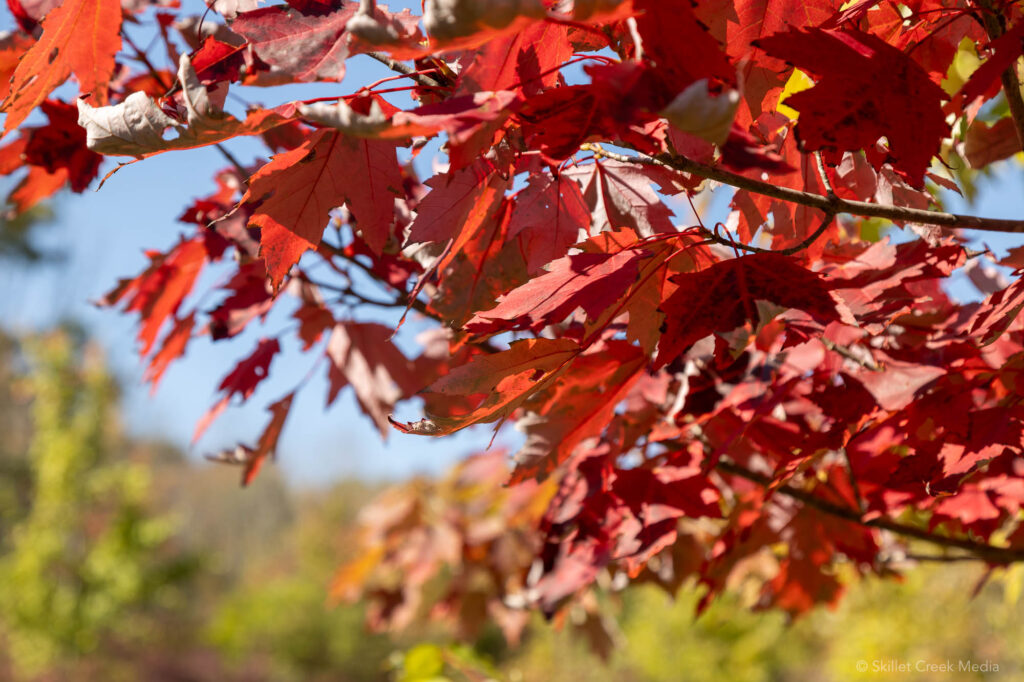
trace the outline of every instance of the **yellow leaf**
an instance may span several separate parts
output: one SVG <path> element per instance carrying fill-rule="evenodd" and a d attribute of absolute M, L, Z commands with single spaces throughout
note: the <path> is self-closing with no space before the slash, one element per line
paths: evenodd
<path fill-rule="evenodd" d="M 786 99 L 792 95 L 805 90 L 809 89 L 815 85 L 814 81 L 805 73 L 798 69 L 795 69 L 787 82 L 785 87 L 779 98 L 777 111 L 794 120 L 798 118 L 799 114 L 797 111 L 783 104 Z"/>
<path fill-rule="evenodd" d="M 957 52 L 947 72 L 946 78 L 942 81 L 941 86 L 946 93 L 952 95 L 959 91 L 981 63 L 976 51 L 974 41 L 966 37 L 959 44 Z"/>

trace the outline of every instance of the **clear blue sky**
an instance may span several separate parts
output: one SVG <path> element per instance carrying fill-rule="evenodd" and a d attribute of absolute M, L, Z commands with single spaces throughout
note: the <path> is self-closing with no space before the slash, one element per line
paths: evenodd
<path fill-rule="evenodd" d="M 291 389 L 295 379 L 306 374 L 316 356 L 287 351 L 275 360 L 270 377 L 245 407 L 229 409 L 213 426 L 195 449 L 188 446 L 195 422 L 215 400 L 215 387 L 232 364 L 251 350 L 259 336 L 271 334 L 289 324 L 276 315 L 231 341 L 212 343 L 206 338 L 191 342 L 187 357 L 171 367 L 154 396 L 141 384 L 142 367 L 135 352 L 136 319 L 110 310 L 100 310 L 90 305 L 122 276 L 133 275 L 145 267 L 144 249 L 165 249 L 190 229 L 174 220 L 191 200 L 213 191 L 212 174 L 226 163 L 215 149 L 202 149 L 161 155 L 119 170 L 97 193 L 90 190 L 81 195 L 62 194 L 52 204 L 57 217 L 54 225 L 41 229 L 38 243 L 62 250 L 67 258 L 57 266 L 31 269 L 3 264 L 0 280 L 6 294 L 0 300 L 0 318 L 5 326 L 20 329 L 45 328 L 64 318 L 80 321 L 107 350 L 110 362 L 124 387 L 124 421 L 131 433 L 164 438 L 189 450 L 195 458 L 242 441 L 253 442 L 266 420 L 265 406 Z M 279 448 L 278 464 L 290 480 L 301 485 L 318 485 L 352 474 L 374 478 L 404 477 L 415 472 L 438 472 L 469 452 L 487 445 L 491 429 L 486 426 L 440 440 L 394 433 L 383 444 L 372 424 L 359 411 L 348 389 L 330 411 L 323 410 L 326 388 L 320 373 L 298 396 Z M 232 89 L 247 101 L 273 105 L 294 99 L 346 93 L 391 73 L 372 59 L 361 57 L 351 60 L 345 82 L 260 90 L 242 88 Z M 1016 167 L 1005 163 L 994 181 L 985 184 L 979 204 L 969 209 L 951 197 L 949 208 L 998 217 L 1024 217 L 1024 174 Z M 245 164 L 266 153 L 261 143 L 238 139 L 227 145 Z M 983 235 L 984 242 L 999 252 L 1024 242 L 1024 236 Z M 680 224 L 691 221 L 682 201 L 669 200 Z M 400 410 L 401 418 L 419 418 L 417 401 Z M 419 2 L 391 3 L 392 10 L 408 7 L 419 13 Z M 424 157 L 418 168 L 423 176 L 429 175 L 429 159 Z M 973 295 L 966 285 L 956 286 L 957 295 Z M 69 99 L 74 92 L 67 87 L 61 94 Z"/>

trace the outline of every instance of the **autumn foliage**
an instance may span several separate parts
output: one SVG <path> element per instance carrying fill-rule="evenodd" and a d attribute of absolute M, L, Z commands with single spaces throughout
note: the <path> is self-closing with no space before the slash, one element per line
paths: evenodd
<path fill-rule="evenodd" d="M 270 330 L 227 371 L 196 437 L 228 407 L 247 401 L 289 345 L 316 356 L 330 383 L 328 406 L 347 388 L 383 435 L 440 437 L 476 424 L 513 425 L 525 435 L 519 453 L 468 460 L 442 488 L 451 508 L 441 513 L 410 490 L 369 517 L 366 558 L 339 573 L 336 594 L 369 594 L 378 625 L 402 625 L 419 607 L 425 581 L 454 565 L 450 587 L 434 614 L 495 617 L 513 639 L 528 606 L 556 615 L 567 603 L 590 604 L 587 590 L 601 577 L 654 581 L 673 591 L 690 578 L 705 587 L 705 602 L 751 572 L 762 579 L 760 604 L 797 614 L 841 598 L 844 573 L 892 575 L 913 546 L 1001 565 L 1024 559 L 1024 357 L 1024 282 L 992 273 L 992 255 L 960 228 L 1024 233 L 1024 223 L 942 212 L 936 195 L 1021 150 L 1024 110 L 1017 73 L 1024 23 L 1018 3 L 978 0 L 812 0 L 424 0 L 423 17 L 366 2 L 300 0 L 259 8 L 247 0 L 218 0 L 201 20 L 168 5 L 132 0 L 73 0 L 28 4 L 8 0 L 22 30 L 5 37 L 0 55 L 7 116 L 0 169 L 23 174 L 8 203 L 21 212 L 66 185 L 79 193 L 122 164 L 247 136 L 262 138 L 269 160 L 243 166 L 230 152 L 202 198 L 183 208 L 181 240 L 104 296 L 103 303 L 139 317 L 138 347 L 153 385 L 195 342 L 229 340 L 283 305 L 293 323 Z M 393 68 L 395 76 L 348 94 L 227 113 L 226 96 L 234 84 L 266 86 L 341 79 L 355 55 L 367 55 Z M 270 406 L 266 431 L 218 459 L 242 465 L 246 484 L 274 452 L 302 377 Z M 704 192 L 734 188 L 726 221 L 702 220 Z M 394 341 L 409 316 L 432 324 L 413 357 Z M 420 179 L 411 161 L 434 140 L 443 144 L 434 176 Z M 966 272 L 981 290 L 980 300 L 965 302 L 949 295 L 950 278 Z M 214 263 L 226 273 L 215 298 L 195 296 L 202 273 Z M 357 306 L 396 310 L 394 327 L 352 317 Z M 422 400 L 423 419 L 398 422 L 395 405 Z M 80 98 L 66 103 L 52 92 L 72 76 Z M 147 53 L 126 37 L 127 24 L 157 45 Z M 998 261 L 1006 273 L 1024 267 L 1020 249 Z M 876 237 L 879 218 L 899 226 L 895 239 Z M 411 106 L 396 106 L 395 91 L 411 96 Z"/>

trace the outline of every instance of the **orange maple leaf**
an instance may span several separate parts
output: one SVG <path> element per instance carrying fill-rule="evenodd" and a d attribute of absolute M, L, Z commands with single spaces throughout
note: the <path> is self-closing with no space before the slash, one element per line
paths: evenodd
<path fill-rule="evenodd" d="M 115 56 L 121 48 L 120 29 L 122 20 L 121 7 L 118 0 L 67 0 L 46 15 L 42 23 L 42 37 L 25 53 L 14 72 L 9 93 L 1 109 L 7 113 L 4 134 L 18 127 L 35 107 L 41 103 L 73 73 L 78 80 L 80 94 L 90 93 L 98 104 L 107 104 L 107 89 L 115 64 Z"/>

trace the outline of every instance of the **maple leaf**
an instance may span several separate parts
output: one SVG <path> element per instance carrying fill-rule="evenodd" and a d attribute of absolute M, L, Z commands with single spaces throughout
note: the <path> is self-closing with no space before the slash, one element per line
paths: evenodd
<path fill-rule="evenodd" d="M 674 98 L 661 113 L 673 127 L 720 146 L 728 140 L 739 103 L 739 95 L 737 91 L 731 90 L 720 95 L 712 95 L 709 90 L 709 83 L 705 78 L 687 87 Z"/>
<path fill-rule="evenodd" d="M 672 544 L 677 537 L 678 517 L 720 517 L 719 492 L 696 467 L 655 466 L 626 469 L 613 466 L 606 447 L 589 451 L 573 463 L 543 521 L 547 535 L 542 574 L 532 587 L 541 608 L 550 613 L 570 595 L 588 586 L 602 567 L 613 561 L 621 561 L 635 578 L 651 557 Z"/>
<path fill-rule="evenodd" d="M 523 133 L 531 147 L 537 147 L 550 163 L 557 163 L 574 154 L 582 143 L 594 139 L 620 140 L 625 144 L 645 153 L 655 154 L 664 151 L 665 125 L 654 112 L 663 110 L 677 93 L 667 96 L 659 88 L 654 69 L 644 63 L 616 64 L 588 65 L 585 69 L 592 79 L 591 84 L 566 86 L 547 89 L 527 99 L 516 111 L 517 119 L 523 122 Z"/>
<path fill-rule="evenodd" d="M 532 20 L 540 18 L 544 15 L 545 8 L 541 0 L 513 0 L 503 3 L 480 3 L 469 0 L 424 0 L 424 25 L 431 39 L 448 45 L 460 38 L 473 38 L 467 47 L 487 40 L 483 36 L 494 37 L 495 30 L 510 32 L 530 24 Z"/>
<path fill-rule="evenodd" d="M 10 82 L 20 60 L 24 54 L 34 43 L 30 37 L 18 32 L 10 32 L 0 38 L 0 100 L 6 99 L 10 91 Z"/>
<path fill-rule="evenodd" d="M 661 518 L 698 517 L 718 517 L 721 512 L 718 503 L 720 496 L 717 490 L 700 472 L 699 468 L 659 467 L 651 468 L 618 469 L 611 490 L 629 507 L 633 514 L 649 523 Z"/>
<path fill-rule="evenodd" d="M 472 60 L 459 75 L 457 92 L 497 91 L 519 89 L 527 96 L 537 94 L 546 88 L 556 86 L 559 77 L 557 68 L 571 57 L 574 51 L 565 26 L 539 21 L 522 30 L 487 42 L 474 53 Z"/>
<path fill-rule="evenodd" d="M 920 187 L 932 157 L 938 153 L 941 141 L 950 132 L 940 105 L 946 95 L 916 63 L 900 51 L 873 35 L 851 30 L 836 31 L 812 28 L 794 30 L 760 40 L 757 44 L 768 54 L 786 60 L 820 78 L 813 88 L 792 94 L 785 103 L 801 113 L 796 129 L 805 150 L 837 149 L 842 150 L 872 149 L 881 136 L 887 138 L 890 149 L 886 159 L 914 185 Z M 888 93 L 884 102 L 877 97 L 880 92 Z"/>
<path fill-rule="evenodd" d="M 280 345 L 277 339 L 262 338 L 258 341 L 257 346 L 251 354 L 239 362 L 222 380 L 217 389 L 224 394 L 221 399 L 210 408 L 197 423 L 192 438 L 193 443 L 197 442 L 216 418 L 227 408 L 233 396 L 239 396 L 243 402 L 250 398 L 258 386 L 269 374 L 269 367 L 274 358 L 280 351 Z"/>
<path fill-rule="evenodd" d="M 80 93 L 91 94 L 94 101 L 104 105 L 108 99 L 107 88 L 114 70 L 115 56 L 120 49 L 121 6 L 119 0 L 66 0 L 45 16 L 42 22 L 43 35 L 21 58 L 11 80 L 10 92 L 3 102 L 2 110 L 7 112 L 4 135 L 13 130 L 60 85 L 73 73 L 78 81 Z"/>
<path fill-rule="evenodd" d="M 694 9 L 697 16 L 709 25 L 713 34 L 722 42 L 729 56 L 736 60 L 755 55 L 755 46 L 759 40 L 784 31 L 793 26 L 818 26 L 832 18 L 839 4 L 833 0 L 738 0 L 734 2 L 727 0 L 712 0 L 708 2 L 702 2 Z M 764 67 L 779 70 L 782 66 L 782 62 L 760 55 Z"/>
<path fill-rule="evenodd" d="M 258 204 L 248 222 L 261 228 L 261 254 L 267 265 L 267 273 L 276 289 L 304 251 L 317 248 L 332 209 L 346 204 L 355 216 L 364 239 L 375 252 L 380 253 L 389 236 L 394 219 L 394 201 L 402 182 L 393 143 L 349 138 L 336 131 L 321 130 L 314 132 L 302 146 L 276 156 L 252 176 L 242 202 Z"/>
<path fill-rule="evenodd" d="M 300 9 L 278 5 L 239 13 L 230 24 L 231 30 L 245 38 L 260 59 L 273 68 L 277 76 L 285 75 L 297 81 L 327 80 L 341 81 L 345 73 L 345 61 L 350 55 L 379 48 L 381 43 L 416 44 L 418 37 L 416 22 L 407 10 L 398 15 L 389 15 L 384 6 L 378 6 L 369 27 L 362 19 L 359 2 L 341 2 L 325 5 L 327 11 L 305 12 Z M 361 40 L 351 41 L 350 26 L 356 29 Z"/>
<path fill-rule="evenodd" d="M 965 141 L 964 154 L 972 168 L 982 168 L 994 162 L 1008 158 L 1021 150 L 1021 143 L 1017 137 L 1016 128 L 1012 118 L 1006 117 L 990 125 L 979 118 L 974 119 L 969 126 Z"/>
<path fill-rule="evenodd" d="M 384 5 L 374 5 L 372 13 L 365 11 L 365 3 L 361 3 L 359 10 L 346 25 L 349 36 L 349 48 L 354 53 L 383 49 L 397 59 L 416 58 L 423 56 L 423 37 L 419 29 L 420 17 L 413 15 L 408 8 L 396 13 L 389 13 Z"/>
<path fill-rule="evenodd" d="M 553 176 L 533 174 L 528 178 L 528 186 L 517 195 L 509 226 L 509 238 L 516 238 L 525 254 L 527 267 L 532 274 L 548 263 L 564 255 L 572 245 L 589 232 L 591 217 L 589 208 L 585 202 L 579 184 L 563 175 Z"/>
<path fill-rule="evenodd" d="M 447 134 L 450 160 L 450 171 L 460 170 L 471 165 L 479 156 L 481 145 L 489 143 L 511 113 L 509 106 L 518 95 L 511 91 L 497 91 L 454 97 L 409 111 L 398 110 L 379 97 L 373 97 L 365 112 L 356 111 L 343 97 L 335 105 L 319 102 L 308 105 L 298 105 L 297 110 L 305 119 L 323 126 L 335 128 L 348 135 L 367 138 L 403 140 L 411 136 L 431 136 L 442 130 Z M 365 104 L 365 97 L 356 104 Z"/>
<path fill-rule="evenodd" d="M 497 307 L 477 314 L 465 327 L 471 333 L 484 334 L 510 330 L 529 329 L 535 332 L 548 325 L 560 321 L 578 307 L 582 307 L 588 318 L 594 318 L 618 299 L 635 280 L 638 272 L 638 261 L 648 256 L 643 250 L 622 250 L 616 254 L 586 253 L 568 256 L 552 263 L 549 272 L 534 279 L 503 297 Z"/>
<path fill-rule="evenodd" d="M 755 49 L 757 41 L 796 26 L 818 26 L 832 18 L 840 3 L 830 0 L 709 0 L 696 4 L 694 11 L 698 18 L 708 26 L 710 31 L 722 44 L 727 54 L 742 70 L 743 96 L 754 119 L 764 111 L 774 108 L 777 90 L 784 82 L 782 78 L 783 62 Z"/>
<path fill-rule="evenodd" d="M 662 107 L 692 83 L 703 78 L 713 78 L 731 84 L 735 79 L 735 71 L 719 44 L 698 20 L 690 3 L 667 3 L 656 0 L 634 0 L 633 5 L 637 11 L 636 24 L 643 43 L 639 47 L 645 59 L 657 65 L 657 77 L 661 82 L 664 93 Z"/>
<path fill-rule="evenodd" d="M 836 306 L 820 277 L 797 264 L 792 258 L 772 253 L 756 253 L 716 263 L 699 272 L 680 274 L 671 278 L 679 287 L 660 307 L 666 315 L 665 327 L 658 348 L 656 367 L 664 366 L 703 337 L 716 332 L 727 332 L 749 321 L 756 322 L 759 318 L 756 300 L 763 300 L 784 306 L 802 310 L 823 321 L 838 320 Z"/>
<path fill-rule="evenodd" d="M 880 371 L 860 372 L 858 378 L 861 383 L 885 410 L 899 410 L 913 402 L 916 392 L 946 372 L 943 369 L 915 363 L 905 363 L 890 358 L 883 362 Z"/>
<path fill-rule="evenodd" d="M 486 203 L 472 213 L 470 222 L 465 225 L 456 240 L 450 241 L 430 269 L 437 272 L 438 294 L 431 302 L 431 310 L 453 321 L 453 326 L 460 325 L 471 317 L 475 311 L 492 307 L 499 295 L 528 279 L 523 256 L 516 241 L 508 240 L 511 203 L 496 194 L 485 197 Z M 495 181 L 505 183 L 499 176 Z M 420 281 L 426 282 L 426 273 Z"/>
<path fill-rule="evenodd" d="M 213 36 L 208 36 L 199 49 L 192 54 L 191 59 L 192 66 L 203 85 L 209 85 L 224 81 L 238 81 L 241 69 L 245 63 L 242 46 L 234 45 L 218 40 Z"/>
<path fill-rule="evenodd" d="M 245 465 L 242 478 L 242 485 L 246 486 L 250 484 L 258 473 L 264 460 L 275 453 L 278 442 L 293 401 L 294 393 L 290 393 L 280 400 L 271 405 L 268 409 L 271 413 L 271 419 L 261 435 L 256 449 L 248 459 Z"/>
<path fill-rule="evenodd" d="M 407 243 L 444 242 L 467 230 L 461 226 L 473 219 L 472 214 L 480 212 L 480 207 L 491 204 L 495 194 L 504 193 L 504 185 L 492 184 L 493 170 L 484 164 L 476 164 L 451 174 L 440 174 L 426 181 L 426 185 L 432 190 L 418 205 L 416 218 L 412 223 Z"/>
<path fill-rule="evenodd" d="M 250 485 L 257 475 L 266 459 L 275 455 L 278 442 L 290 410 L 296 393 L 292 392 L 269 406 L 268 410 L 271 414 L 271 418 L 261 435 L 255 448 L 240 444 L 233 450 L 206 456 L 210 461 L 239 465 L 243 467 L 241 482 L 242 487 Z"/>
<path fill-rule="evenodd" d="M 578 344 L 570 339 L 540 339 L 515 340 L 508 350 L 490 355 L 478 356 L 466 364 L 455 368 L 425 389 L 429 393 L 447 397 L 458 396 L 469 398 L 475 402 L 474 408 L 464 414 L 437 415 L 428 413 L 426 418 L 414 423 L 391 422 L 401 432 L 435 436 L 449 434 L 477 423 L 486 423 L 505 418 L 534 392 L 552 380 L 580 350 Z"/>
<path fill-rule="evenodd" d="M 51 174 L 60 169 L 65 169 L 73 191 L 81 193 L 97 175 L 103 158 L 86 147 L 86 132 L 77 125 L 77 107 L 55 100 L 46 100 L 39 106 L 49 119 L 49 125 L 30 130 L 24 151 L 25 163 L 44 168 Z"/>
<path fill-rule="evenodd" d="M 1012 327 L 1024 309 L 1024 280 L 1018 280 L 1010 286 L 994 293 L 987 298 L 979 308 L 973 317 L 970 329 L 971 335 L 980 335 L 980 344 L 985 345 L 992 344 Z"/>
<path fill-rule="evenodd" d="M 580 182 L 582 186 L 584 199 L 591 209 L 591 233 L 627 227 L 644 238 L 658 233 L 675 232 L 671 219 L 672 212 L 661 200 L 651 186 L 651 177 L 657 175 L 644 167 L 616 161 L 603 161 L 564 170 L 563 174 Z"/>
<path fill-rule="evenodd" d="M 376 424 L 383 438 L 389 433 L 389 415 L 398 400 L 413 393 L 421 387 L 411 364 L 400 350 L 394 346 L 390 340 L 392 330 L 382 325 L 369 323 L 341 323 L 334 326 L 325 352 L 331 361 L 330 372 L 331 383 L 328 404 L 332 402 L 340 389 L 345 385 L 352 385 L 361 408 Z"/>
<path fill-rule="evenodd" d="M 20 215 L 26 212 L 41 202 L 49 198 L 68 184 L 68 169 L 58 168 L 53 173 L 40 166 L 29 166 L 28 172 L 7 197 L 7 203 L 12 204 L 12 215 Z"/>
<path fill-rule="evenodd" d="M 260 316 L 265 317 L 273 305 L 274 299 L 273 291 L 267 285 L 266 265 L 261 261 L 254 261 L 241 267 L 223 287 L 233 293 L 222 301 L 209 315 L 209 332 L 212 339 L 217 340 L 233 337 L 245 329 L 249 322 Z"/>
<path fill-rule="evenodd" d="M 495 236 L 507 233 L 509 203 L 503 198 L 511 180 L 497 173 L 483 161 L 446 176 L 438 176 L 426 182 L 433 190 L 417 205 L 417 217 L 410 226 L 407 243 L 439 242 L 444 245 L 440 254 L 432 263 L 411 294 L 414 298 L 427 282 L 427 275 L 437 272 L 445 276 L 449 267 L 461 263 L 467 266 L 472 283 L 469 293 L 471 298 L 480 283 L 482 273 L 489 256 L 493 256 L 501 244 Z M 460 321 L 466 317 L 454 314 Z M 471 310 L 464 310 L 467 317 Z"/>
<path fill-rule="evenodd" d="M 341 80 L 344 76 L 344 64 L 348 55 L 346 25 L 358 10 L 358 3 L 348 1 L 339 9 L 323 16 L 309 15 L 285 6 L 272 6 L 238 14 L 230 24 L 231 30 L 246 39 L 261 60 L 299 81 L 324 80 Z"/>
<path fill-rule="evenodd" d="M 177 312 L 184 299 L 191 291 L 207 259 L 207 250 L 202 238 L 198 237 L 181 241 L 166 254 L 155 252 L 149 253 L 150 265 L 146 270 L 135 278 L 121 280 L 116 288 L 105 295 L 100 301 L 100 305 L 113 306 L 124 300 L 124 312 L 138 312 L 142 321 L 138 334 L 140 345 L 140 355 L 148 355 L 166 320 Z"/>
<path fill-rule="evenodd" d="M 322 305 L 310 303 L 305 303 L 292 315 L 300 323 L 298 334 L 303 344 L 303 351 L 307 351 L 318 342 L 324 333 L 335 326 L 335 319 L 333 313 L 327 308 Z"/>
<path fill-rule="evenodd" d="M 1015 62 L 1019 56 L 1021 42 L 1024 38 L 1024 21 L 1018 20 L 1016 24 L 988 46 L 992 54 L 981 66 L 977 68 L 954 98 L 955 101 L 965 105 L 982 95 L 999 80 L 1001 74 Z"/>
<path fill-rule="evenodd" d="M 515 457 L 517 465 L 511 480 L 516 483 L 534 479 L 543 479 L 572 457 L 578 446 L 601 433 L 608 425 L 616 409 L 638 382 L 642 380 L 648 359 L 647 354 L 631 344 L 618 339 L 594 345 L 575 359 L 563 375 L 557 378 L 542 403 L 530 405 L 532 412 L 516 424 L 526 435 L 526 441 Z"/>
<path fill-rule="evenodd" d="M 238 13 L 255 10 L 261 4 L 262 0 L 214 0 L 211 6 L 211 8 L 229 20 L 235 17 Z"/>
<path fill-rule="evenodd" d="M 151 384 L 151 393 L 155 393 L 160 380 L 172 362 L 184 354 L 186 347 L 192 336 L 192 331 L 195 324 L 195 313 L 191 312 L 188 316 L 175 321 L 174 325 L 163 341 L 160 349 L 151 357 L 150 362 L 145 371 L 144 380 Z"/>

